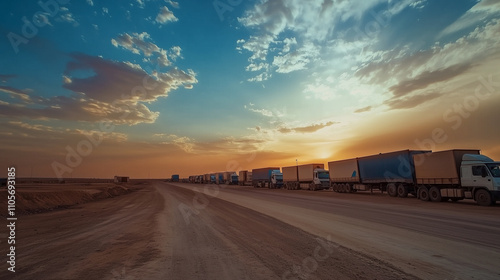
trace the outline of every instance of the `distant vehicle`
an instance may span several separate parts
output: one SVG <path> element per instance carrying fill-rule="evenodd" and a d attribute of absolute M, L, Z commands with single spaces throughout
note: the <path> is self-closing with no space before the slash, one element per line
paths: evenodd
<path fill-rule="evenodd" d="M 252 169 L 252 186 L 256 187 L 281 188 L 283 184 L 283 176 L 281 172 L 279 167 L 268 167 L 266 168 Z"/>
<path fill-rule="evenodd" d="M 216 184 L 217 182 L 216 178 L 216 174 L 210 174 L 210 184 Z"/>
<path fill-rule="evenodd" d="M 240 186 L 251 185 L 252 185 L 252 172 L 250 172 L 246 170 L 242 171 L 239 171 L 238 178 L 238 183 Z"/>
<path fill-rule="evenodd" d="M 234 185 L 238 184 L 238 174 L 237 176 L 236 172 L 228 171 L 230 172 L 224 172 L 224 180 L 225 184 L 231 185 L 235 184 Z"/>
<path fill-rule="evenodd" d="M 209 174 L 204 174 L 203 177 L 203 182 L 206 184 L 210 184 L 211 182 L 211 175 Z"/>
<path fill-rule="evenodd" d="M 224 183 L 229 185 L 230 184 L 238 184 L 238 175 L 233 171 L 227 171 L 223 173 L 223 181 Z"/>
<path fill-rule="evenodd" d="M 171 182 L 179 182 L 179 178 L 180 178 L 178 174 L 175 174 L 171 176 Z"/>
<path fill-rule="evenodd" d="M 284 188 L 291 190 L 302 189 L 314 190 L 325 189 L 330 188 L 329 176 L 329 172 L 324 169 L 324 164 L 308 164 L 297 166 L 282 167 L 283 175 Z"/>

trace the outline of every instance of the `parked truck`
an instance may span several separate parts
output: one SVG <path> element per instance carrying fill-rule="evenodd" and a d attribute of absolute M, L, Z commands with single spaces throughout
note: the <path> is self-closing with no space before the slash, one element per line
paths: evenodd
<path fill-rule="evenodd" d="M 216 177 L 217 173 L 212 173 L 210 174 L 209 175 L 209 181 L 206 183 L 215 184 L 217 183 Z"/>
<path fill-rule="evenodd" d="M 171 176 L 171 182 L 179 182 L 179 178 L 180 178 L 178 174 L 175 174 Z"/>
<path fill-rule="evenodd" d="M 283 184 L 283 176 L 281 172 L 279 167 L 268 167 L 266 168 L 252 169 L 252 185 L 255 187 L 281 188 Z"/>
<path fill-rule="evenodd" d="M 248 170 L 242 170 L 244 171 L 239 171 L 238 176 L 238 183 L 240 186 L 251 185 L 252 185 L 252 172 L 246 171 Z"/>
<path fill-rule="evenodd" d="M 306 165 L 284 167 L 282 168 L 283 174 L 283 182 L 285 188 L 290 190 L 303 189 L 313 190 L 324 189 L 329 188 L 329 175 L 328 171 L 324 169 L 324 164 L 304 164 Z"/>
<path fill-rule="evenodd" d="M 225 184 L 224 176 L 224 172 L 217 172 L 219 173 L 215 173 L 216 179 L 216 184 Z"/>
<path fill-rule="evenodd" d="M 223 179 L 224 183 L 230 185 L 234 184 L 238 184 L 238 175 L 233 171 L 226 171 L 228 172 L 224 172 Z"/>
<path fill-rule="evenodd" d="M 496 162 L 487 156 L 481 155 L 479 150 L 455 150 L 443 151 L 417 155 L 413 155 L 415 164 L 416 182 L 415 190 L 418 198 L 424 201 L 432 201 L 436 202 L 449 200 L 454 201 L 465 199 L 474 199 L 478 205 L 487 206 L 495 204 L 500 198 L 500 162 Z"/>
<path fill-rule="evenodd" d="M 405 150 L 387 153 L 382 153 L 375 155 L 338 161 L 333 161 L 328 163 L 330 175 L 330 186 L 334 191 L 343 193 L 378 189 L 383 192 L 387 191 L 390 196 L 396 196 L 405 197 L 410 193 L 414 194 L 415 174 L 415 168 L 413 155 L 428 153 L 431 151 L 413 150 Z"/>

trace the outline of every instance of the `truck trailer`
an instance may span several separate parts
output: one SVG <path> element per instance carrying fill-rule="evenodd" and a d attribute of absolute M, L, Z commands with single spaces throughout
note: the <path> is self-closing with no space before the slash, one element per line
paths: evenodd
<path fill-rule="evenodd" d="M 413 155 L 415 164 L 416 182 L 415 190 L 418 198 L 424 201 L 431 201 L 436 202 L 449 200 L 454 201 L 465 199 L 474 199 L 478 205 L 487 206 L 495 204 L 500 198 L 500 162 L 496 162 L 487 156 L 481 155 L 479 150 L 456 150 L 450 150 L 417 155 Z"/>
<path fill-rule="evenodd" d="M 171 175 L 171 182 L 179 182 L 180 176 L 177 174 L 173 174 L 175 175 Z"/>
<path fill-rule="evenodd" d="M 415 167 L 412 155 L 430 153 L 430 151 L 414 150 L 405 150 L 388 153 L 382 153 L 375 155 L 338 161 L 333 161 L 328 163 L 330 175 L 330 186 L 334 191 L 343 193 L 378 189 L 383 192 L 387 191 L 390 196 L 396 196 L 405 197 L 414 190 L 415 178 Z"/>
<path fill-rule="evenodd" d="M 284 167 L 282 168 L 283 174 L 283 182 L 285 188 L 290 190 L 303 189 L 313 190 L 324 189 L 329 188 L 329 175 L 328 171 L 324 169 L 324 164 L 304 164 L 306 165 Z"/>
<path fill-rule="evenodd" d="M 252 185 L 255 187 L 281 188 L 283 184 L 283 176 L 281 172 L 279 167 L 265 167 L 267 168 L 252 169 Z"/>
<path fill-rule="evenodd" d="M 252 172 L 246 171 L 248 170 L 242 170 L 244 171 L 239 171 L 238 176 L 238 183 L 240 186 L 251 185 L 252 185 Z"/>

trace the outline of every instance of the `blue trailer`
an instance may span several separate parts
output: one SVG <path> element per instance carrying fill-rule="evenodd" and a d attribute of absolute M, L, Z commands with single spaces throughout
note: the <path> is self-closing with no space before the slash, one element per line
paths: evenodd
<path fill-rule="evenodd" d="M 405 150 L 368 156 L 347 160 L 328 162 L 330 173 L 330 185 L 333 190 L 339 192 L 372 191 L 376 189 L 383 191 L 387 191 L 390 196 L 396 196 L 405 197 L 410 193 L 414 194 L 416 182 L 415 167 L 413 155 L 432 152 L 431 151 L 415 150 Z"/>
<path fill-rule="evenodd" d="M 179 177 L 180 179 L 179 175 L 175 174 L 171 176 L 171 181 L 174 182 L 179 182 Z"/>
<path fill-rule="evenodd" d="M 255 187 L 282 188 L 283 184 L 283 176 L 281 172 L 279 167 L 268 167 L 266 168 L 252 169 L 252 185 Z"/>

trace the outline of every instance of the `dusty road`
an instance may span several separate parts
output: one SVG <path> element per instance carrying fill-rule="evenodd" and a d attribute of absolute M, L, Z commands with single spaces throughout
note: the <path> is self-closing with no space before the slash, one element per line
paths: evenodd
<path fill-rule="evenodd" d="M 374 195 L 315 192 L 256 189 L 245 187 L 227 187 L 181 184 L 169 184 L 157 182 L 136 192 L 63 210 L 20 217 L 18 222 L 16 274 L 8 272 L 4 263 L 0 279 L 281 279 L 498 279 L 500 256 L 500 207 L 484 208 L 466 204 L 431 204 L 409 199 L 396 199 Z"/>

